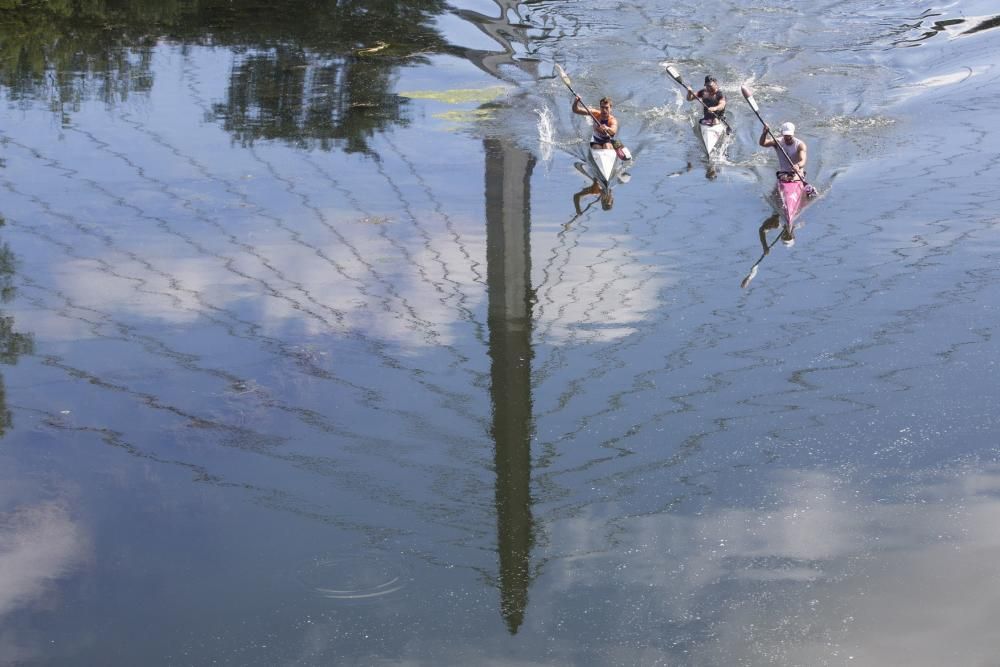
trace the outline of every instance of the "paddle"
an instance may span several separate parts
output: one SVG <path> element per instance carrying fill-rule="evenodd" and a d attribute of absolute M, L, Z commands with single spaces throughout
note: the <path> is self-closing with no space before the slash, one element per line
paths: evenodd
<path fill-rule="evenodd" d="M 591 110 L 573 88 L 570 78 L 563 68 L 559 64 L 555 64 L 555 68 L 560 78 L 574 96 L 579 99 L 582 105 L 592 119 L 596 118 Z M 616 142 L 613 141 L 612 143 L 619 158 L 623 160 L 630 160 L 631 156 L 627 151 L 620 141 Z"/>
<path fill-rule="evenodd" d="M 793 170 L 805 186 L 805 190 L 807 197 L 812 198 L 818 195 L 817 190 L 809 184 L 791 160 L 782 144 L 770 129 L 770 126 L 764 121 L 759 112 L 759 108 L 751 92 L 746 86 L 741 86 L 741 92 L 755 114 L 765 128 L 768 134 L 785 156 Z"/>
<path fill-rule="evenodd" d="M 768 252 L 764 252 L 751 268 L 747 276 L 743 280 L 740 285 L 741 288 L 746 288 L 750 282 L 756 275 L 758 270 L 758 266 L 764 258 L 779 240 L 784 232 L 784 230 L 779 230 L 778 234 L 768 247 Z"/>
<path fill-rule="evenodd" d="M 679 71 L 671 64 L 667 64 L 666 69 L 667 73 L 680 85 L 693 94 L 693 90 L 683 81 Z M 713 112 L 709 108 L 706 102 L 701 97 L 695 97 L 715 118 L 719 120 L 725 125 L 727 134 L 732 134 L 732 127 L 726 122 L 724 118 Z"/>

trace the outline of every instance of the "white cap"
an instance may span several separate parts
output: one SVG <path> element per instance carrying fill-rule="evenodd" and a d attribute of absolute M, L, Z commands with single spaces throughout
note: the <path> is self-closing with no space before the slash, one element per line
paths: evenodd
<path fill-rule="evenodd" d="M 781 125 L 780 130 L 781 135 L 793 136 L 795 132 L 795 127 L 793 123 L 789 122 L 786 122 Z"/>

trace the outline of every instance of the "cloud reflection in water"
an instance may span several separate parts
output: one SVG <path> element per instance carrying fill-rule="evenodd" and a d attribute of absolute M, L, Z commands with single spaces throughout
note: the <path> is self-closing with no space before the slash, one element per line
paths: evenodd
<path fill-rule="evenodd" d="M 701 656 L 689 664 L 839 664 L 888 665 L 989 664 L 1000 651 L 1000 640 L 991 626 L 1000 608 L 996 563 L 1000 561 L 1000 466 L 983 470 L 935 474 L 933 479 L 897 481 L 870 480 L 879 498 L 869 498 L 847 480 L 827 473 L 789 470 L 772 476 L 756 506 L 709 509 L 697 515 L 661 514 L 620 521 L 620 508 L 609 509 L 606 520 L 595 512 L 563 521 L 551 528 L 552 554 L 533 595 L 535 618 L 555 616 L 576 596 L 585 607 L 606 596 L 607 617 L 601 613 L 602 635 L 627 638 L 635 618 L 659 618 L 672 655 Z M 537 587 L 552 588 L 541 595 Z"/>
<path fill-rule="evenodd" d="M 55 593 L 59 581 L 80 566 L 86 555 L 88 542 L 80 526 L 74 522 L 65 506 L 59 502 L 49 501 L 31 505 L 25 505 L 0 515 L 0 623 L 7 616 L 21 609 L 41 604 Z M 10 631 L 2 631 L 0 635 L 0 664 L 12 664 L 29 658 L 34 652 Z"/>

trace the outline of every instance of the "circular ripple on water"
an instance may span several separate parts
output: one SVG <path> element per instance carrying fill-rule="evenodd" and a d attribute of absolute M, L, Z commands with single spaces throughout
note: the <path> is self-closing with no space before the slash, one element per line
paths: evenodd
<path fill-rule="evenodd" d="M 317 557 L 304 564 L 298 569 L 297 576 L 300 582 L 315 594 L 329 599 L 344 600 L 364 600 L 376 598 L 397 592 L 406 587 L 410 580 L 408 573 L 402 564 L 392 562 L 380 555 L 326 555 Z"/>

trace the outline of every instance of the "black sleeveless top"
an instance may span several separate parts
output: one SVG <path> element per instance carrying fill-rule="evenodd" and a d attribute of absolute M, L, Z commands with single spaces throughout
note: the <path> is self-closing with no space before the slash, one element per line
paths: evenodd
<path fill-rule="evenodd" d="M 698 97 L 704 102 L 707 107 L 714 107 L 721 103 L 726 98 L 720 89 L 713 95 L 705 89 L 698 92 Z M 724 110 L 715 113 L 709 112 L 707 108 L 703 108 L 703 120 L 713 119 L 717 117 L 721 118 L 724 114 Z"/>

